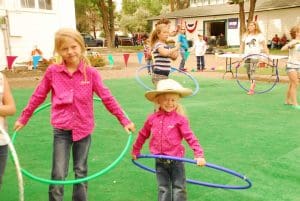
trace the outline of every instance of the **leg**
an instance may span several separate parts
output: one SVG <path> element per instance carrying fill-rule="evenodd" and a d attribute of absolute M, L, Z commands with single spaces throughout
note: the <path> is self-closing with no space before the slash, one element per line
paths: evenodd
<path fill-rule="evenodd" d="M 72 136 L 71 131 L 70 131 L 54 128 L 54 134 L 53 151 L 52 168 L 51 179 L 54 180 L 64 180 L 66 177 L 68 173 L 68 167 L 70 155 L 70 150 L 73 142 L 72 141 Z M 64 190 L 64 186 L 62 185 L 52 185 L 52 183 L 49 187 L 49 201 L 61 201 L 63 200 Z"/>
<path fill-rule="evenodd" d="M 200 57 L 201 65 L 201 69 L 204 70 L 205 69 L 205 65 L 204 56 L 202 56 Z"/>
<path fill-rule="evenodd" d="M 172 171 L 171 175 L 172 187 L 172 195 L 173 201 L 186 201 L 187 199 L 186 184 L 186 180 L 184 164 L 181 162 L 175 161 L 173 162 L 172 163 Z"/>
<path fill-rule="evenodd" d="M 74 142 L 73 149 L 73 167 L 75 174 L 75 178 L 83 178 L 87 176 L 87 162 L 90 144 L 91 142 L 91 136 L 88 136 L 80 141 Z M 73 185 L 73 195 L 72 200 L 75 201 L 87 201 L 87 182 L 83 183 L 81 183 Z"/>
<path fill-rule="evenodd" d="M 250 70 L 249 68 L 250 72 L 250 83 L 251 81 L 250 88 L 248 94 L 249 95 L 253 95 L 255 92 L 255 85 L 256 87 L 255 78 L 255 74 L 256 68 L 258 61 L 258 59 L 250 59 Z"/>
<path fill-rule="evenodd" d="M 183 70 L 185 66 L 185 50 L 182 48 L 180 48 L 181 61 L 179 67 L 180 70 Z"/>
<path fill-rule="evenodd" d="M 292 70 L 294 71 L 290 71 L 288 72 L 289 82 L 289 88 L 288 88 L 286 100 L 288 104 L 291 104 L 296 106 L 298 105 L 297 98 L 297 94 L 298 80 L 298 76 L 297 71 Z"/>
<path fill-rule="evenodd" d="M 158 201 L 171 201 L 171 185 L 170 180 L 169 165 L 167 161 L 169 161 L 170 160 L 160 159 L 156 159 L 156 174 L 158 186 Z"/>
<path fill-rule="evenodd" d="M 6 164 L 8 153 L 8 145 L 2 145 L 4 146 L 0 146 L 0 191 L 1 189 L 2 181 L 2 177 L 3 177 Z"/>
<path fill-rule="evenodd" d="M 200 56 L 196 56 L 197 66 L 197 70 L 201 70 L 200 61 Z"/>

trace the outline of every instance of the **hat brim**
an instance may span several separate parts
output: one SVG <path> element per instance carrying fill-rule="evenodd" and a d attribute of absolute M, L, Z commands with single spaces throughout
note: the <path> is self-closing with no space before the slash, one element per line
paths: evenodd
<path fill-rule="evenodd" d="M 183 88 L 179 90 L 155 90 L 149 91 L 145 93 L 145 96 L 148 100 L 153 102 L 158 95 L 168 93 L 173 93 L 178 94 L 181 96 L 179 97 L 184 97 L 192 95 L 192 93 L 193 93 L 191 89 L 185 88 Z"/>

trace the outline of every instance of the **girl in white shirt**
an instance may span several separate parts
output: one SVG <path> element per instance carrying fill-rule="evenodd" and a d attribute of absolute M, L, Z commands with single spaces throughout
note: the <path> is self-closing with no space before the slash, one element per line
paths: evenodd
<path fill-rule="evenodd" d="M 247 31 L 245 33 L 242 38 L 242 40 L 240 48 L 240 52 L 245 54 L 245 56 L 253 54 L 259 54 L 264 53 L 269 54 L 269 49 L 267 48 L 267 44 L 262 33 L 261 32 L 257 22 L 253 21 L 248 23 Z M 255 87 L 255 79 L 254 75 L 258 61 L 258 59 L 254 57 L 252 58 L 247 58 L 245 62 L 245 66 L 247 70 L 248 77 L 251 83 L 250 88 L 248 92 L 248 95 L 252 95 L 256 92 L 254 91 Z"/>
<path fill-rule="evenodd" d="M 289 56 L 286 69 L 287 74 L 289 78 L 289 84 L 286 96 L 285 104 L 290 105 L 292 105 L 295 109 L 299 109 L 300 111 L 300 105 L 298 105 L 297 98 L 298 74 L 299 75 L 300 73 L 300 25 L 298 25 L 291 28 L 290 32 L 292 39 L 290 42 L 283 46 L 281 50 L 289 50 Z"/>

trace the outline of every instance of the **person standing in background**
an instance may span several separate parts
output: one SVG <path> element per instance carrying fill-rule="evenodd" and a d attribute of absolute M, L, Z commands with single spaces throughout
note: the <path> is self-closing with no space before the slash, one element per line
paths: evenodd
<path fill-rule="evenodd" d="M 300 110 L 300 106 L 298 103 L 297 98 L 298 78 L 298 77 L 300 73 L 300 25 L 298 25 L 291 28 L 290 32 L 292 39 L 290 42 L 283 46 L 281 50 L 289 50 L 289 56 L 286 68 L 286 71 L 289 78 L 289 84 L 286 96 L 285 103 L 286 105 L 290 105 L 295 108 L 295 109 Z"/>
<path fill-rule="evenodd" d="M 197 71 L 200 72 L 204 70 L 205 70 L 205 54 L 207 47 L 207 45 L 203 38 L 203 35 L 199 34 L 198 35 L 198 40 L 197 38 L 194 42 L 193 48 L 192 46 L 191 50 L 195 50 L 195 54 L 197 63 Z"/>
<path fill-rule="evenodd" d="M 253 21 L 248 23 L 247 30 L 244 34 L 242 38 L 240 49 L 240 52 L 245 54 L 245 56 L 253 54 L 259 54 L 264 53 L 269 54 L 269 50 L 267 46 L 267 44 L 263 35 L 257 23 L 258 22 Z M 247 94 L 250 95 L 254 95 L 255 91 L 255 72 L 258 62 L 258 58 L 254 57 L 250 57 L 252 58 L 247 58 L 245 62 L 245 65 L 247 72 L 248 77 L 250 81 L 250 88 Z"/>
<path fill-rule="evenodd" d="M 178 41 L 180 44 L 181 45 L 180 48 L 181 61 L 179 65 L 179 69 L 183 71 L 186 71 L 185 66 L 185 58 L 186 52 L 187 52 L 189 47 L 188 42 L 186 36 L 186 30 L 184 25 L 181 25 L 179 31 L 178 37 Z"/>

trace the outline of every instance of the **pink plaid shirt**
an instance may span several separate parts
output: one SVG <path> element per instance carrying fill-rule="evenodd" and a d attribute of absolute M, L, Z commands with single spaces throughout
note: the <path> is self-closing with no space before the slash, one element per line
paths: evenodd
<path fill-rule="evenodd" d="M 48 67 L 43 78 L 31 97 L 28 104 L 23 111 L 19 118 L 19 122 L 25 125 L 28 122 L 34 111 L 39 105 L 43 103 L 47 96 L 47 95 L 51 90 L 51 124 L 56 128 L 68 130 L 72 130 L 73 141 L 77 141 L 89 135 L 93 132 L 94 126 L 93 99 L 93 94 L 94 92 L 101 98 L 103 103 L 109 112 L 116 116 L 120 123 L 124 126 L 130 123 L 118 103 L 112 95 L 109 89 L 104 84 L 100 75 L 96 69 L 92 67 L 86 67 L 87 82 L 84 81 L 83 67 L 83 63 L 80 63 L 79 68 L 72 74 L 69 73 L 65 65 L 61 65 L 55 64 Z"/>
<path fill-rule="evenodd" d="M 194 152 L 194 157 L 204 157 L 203 151 L 196 137 L 190 128 L 187 118 L 178 114 L 176 111 L 168 112 L 162 111 L 158 111 L 148 117 L 143 127 L 140 131 L 136 140 L 133 146 L 132 154 L 136 156 L 139 155 L 143 145 L 147 139 L 151 136 L 149 144 L 150 152 L 153 154 L 158 154 L 179 157 L 184 157 L 185 153 L 185 149 L 181 142 L 184 138 L 186 140 L 190 147 Z"/>

